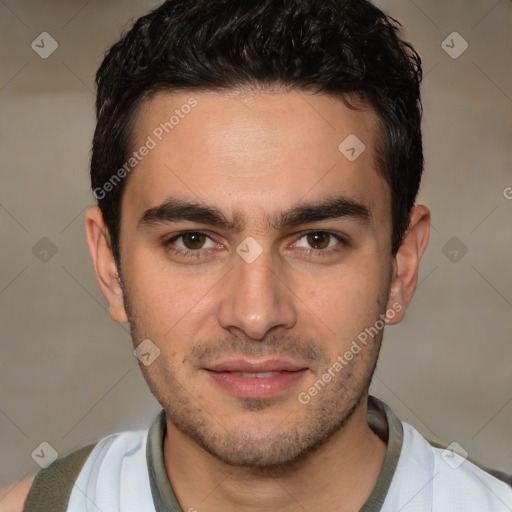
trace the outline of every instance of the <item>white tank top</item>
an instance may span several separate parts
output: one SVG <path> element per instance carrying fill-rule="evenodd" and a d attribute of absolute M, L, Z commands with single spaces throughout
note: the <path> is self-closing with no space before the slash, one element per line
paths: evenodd
<path fill-rule="evenodd" d="M 68 512 L 155 512 L 150 485 L 146 459 L 146 443 L 148 431 L 134 431 L 114 434 L 100 440 L 93 449 L 85 463 L 73 487 L 68 505 Z"/>
<path fill-rule="evenodd" d="M 403 445 L 395 472 L 383 505 L 379 512 L 512 512 L 512 488 L 455 453 L 447 459 L 442 449 L 432 447 L 420 433 L 409 424 L 403 422 Z M 152 497 L 146 457 L 147 430 L 114 434 L 100 440 L 91 452 L 78 477 L 69 501 L 67 512 L 156 512 Z"/>

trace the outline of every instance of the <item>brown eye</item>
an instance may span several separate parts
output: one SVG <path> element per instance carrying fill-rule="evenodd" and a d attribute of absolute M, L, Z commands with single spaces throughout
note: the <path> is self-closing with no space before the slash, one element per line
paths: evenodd
<path fill-rule="evenodd" d="M 197 232 L 190 232 L 182 235 L 181 237 L 184 245 L 187 249 L 194 250 L 201 249 L 204 244 L 206 240 L 206 236 L 204 234 Z"/>
<path fill-rule="evenodd" d="M 311 232 L 307 234 L 307 241 L 310 246 L 315 249 L 324 249 L 328 247 L 332 236 L 328 233 L 319 231 L 321 232 Z"/>
<path fill-rule="evenodd" d="M 331 256 L 338 252 L 342 251 L 348 244 L 341 234 L 336 234 L 329 231 L 318 230 L 316 231 L 303 232 L 294 245 L 295 248 L 299 248 L 303 250 L 310 256 Z"/>

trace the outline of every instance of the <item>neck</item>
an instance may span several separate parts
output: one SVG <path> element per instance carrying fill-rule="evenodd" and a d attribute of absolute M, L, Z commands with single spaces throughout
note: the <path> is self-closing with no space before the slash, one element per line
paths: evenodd
<path fill-rule="evenodd" d="M 374 487 L 382 468 L 387 446 L 369 427 L 367 421 L 367 400 L 363 399 L 344 426 L 319 448 L 292 467 L 269 470 L 230 466 L 205 451 L 167 420 L 167 433 L 164 443 L 164 458 L 167 474 L 176 496 L 184 511 L 205 510 L 212 512 L 261 512 L 271 510 L 290 512 L 309 510 L 356 512 L 363 506 Z"/>

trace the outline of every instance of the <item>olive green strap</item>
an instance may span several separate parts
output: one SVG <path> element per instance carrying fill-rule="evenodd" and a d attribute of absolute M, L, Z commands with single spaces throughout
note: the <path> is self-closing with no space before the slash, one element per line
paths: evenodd
<path fill-rule="evenodd" d="M 73 486 L 84 464 L 96 443 L 93 443 L 77 450 L 64 457 L 57 459 L 45 469 L 41 469 L 36 475 L 33 482 L 22 512 L 66 512 L 69 500 Z"/>

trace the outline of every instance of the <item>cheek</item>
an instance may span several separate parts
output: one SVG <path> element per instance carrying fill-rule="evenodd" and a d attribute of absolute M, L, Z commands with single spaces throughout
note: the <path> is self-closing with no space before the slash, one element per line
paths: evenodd
<path fill-rule="evenodd" d="M 216 283 L 221 284 L 222 274 L 217 275 L 209 273 L 193 274 L 170 265 L 166 262 L 160 262 L 157 258 L 143 253 L 137 254 L 134 250 L 124 266 L 126 277 L 126 286 L 132 308 L 132 312 L 140 334 L 167 342 L 171 340 L 194 339 L 194 326 L 202 325 L 205 315 L 212 315 L 215 302 Z"/>
<path fill-rule="evenodd" d="M 303 281 L 301 285 L 302 291 L 299 295 L 305 297 L 305 313 L 313 312 L 312 321 L 321 321 L 327 329 L 327 333 L 333 337 L 339 345 L 340 335 L 344 341 L 355 336 L 366 327 L 373 324 L 384 303 L 385 287 L 383 283 L 383 277 L 374 266 L 339 268 L 321 279 L 316 279 L 307 286 Z"/>
<path fill-rule="evenodd" d="M 328 312 L 359 311 L 361 304 L 372 305 L 374 301 L 373 299 L 377 298 L 382 287 L 382 277 L 378 275 L 375 268 L 368 267 L 364 268 L 348 267 L 334 269 L 320 279 L 315 279 L 304 291 L 309 301 L 316 306 Z"/>

